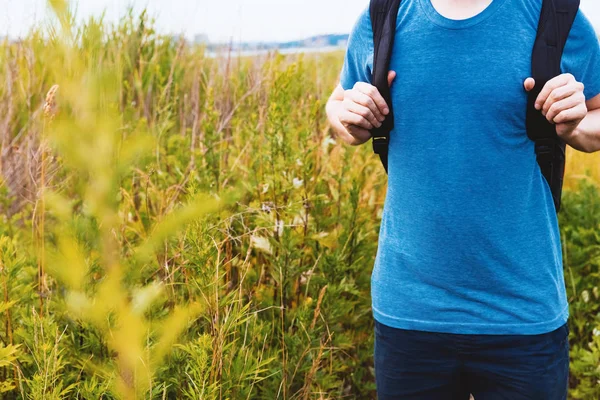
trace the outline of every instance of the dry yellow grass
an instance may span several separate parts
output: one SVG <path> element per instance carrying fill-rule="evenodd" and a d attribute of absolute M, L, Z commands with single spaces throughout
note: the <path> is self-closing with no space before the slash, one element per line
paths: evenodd
<path fill-rule="evenodd" d="M 577 189 L 577 183 L 582 179 L 590 179 L 597 184 L 600 185 L 600 153 L 589 154 L 576 151 L 568 147 L 565 180 L 565 188 L 570 189 Z"/>

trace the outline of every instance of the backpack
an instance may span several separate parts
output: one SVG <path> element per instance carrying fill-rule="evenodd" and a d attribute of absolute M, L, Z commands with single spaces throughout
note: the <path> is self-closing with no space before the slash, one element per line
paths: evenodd
<path fill-rule="evenodd" d="M 565 44 L 579 8 L 580 0 L 543 0 L 537 34 L 532 53 L 532 76 L 535 80 L 535 88 L 528 93 L 528 99 L 526 125 L 528 137 L 535 142 L 535 150 L 537 161 L 542 173 L 550 187 L 557 214 L 560 209 L 565 166 L 565 156 L 566 144 L 556 135 L 556 128 L 534 107 L 537 97 L 546 83 L 551 79 L 561 74 L 561 60 Z M 378 154 L 387 174 L 388 168 L 388 151 L 390 136 L 394 123 L 390 89 L 387 78 L 396 31 L 397 17 L 401 0 L 370 0 L 370 15 L 372 24 L 374 45 L 372 83 L 378 90 L 388 105 L 390 112 L 380 127 L 371 130 L 374 152 Z"/>

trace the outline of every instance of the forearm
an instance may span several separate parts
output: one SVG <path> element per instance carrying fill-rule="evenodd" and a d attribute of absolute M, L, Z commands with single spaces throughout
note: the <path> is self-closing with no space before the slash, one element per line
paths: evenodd
<path fill-rule="evenodd" d="M 580 123 L 572 136 L 572 140 L 567 143 L 575 149 L 583 152 L 590 153 L 600 151 L 600 109 L 594 109 L 596 110 L 589 111 L 584 119 Z"/>

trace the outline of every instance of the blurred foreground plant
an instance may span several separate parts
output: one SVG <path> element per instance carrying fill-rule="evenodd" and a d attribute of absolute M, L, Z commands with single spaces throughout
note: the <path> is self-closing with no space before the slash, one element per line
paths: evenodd
<path fill-rule="evenodd" d="M 63 166 L 77 173 L 73 176 L 75 192 L 67 193 L 45 189 L 40 198 L 41 228 L 46 245 L 40 271 L 40 291 L 48 291 L 44 274 L 45 268 L 66 287 L 65 299 L 68 312 L 82 324 L 80 330 L 87 324 L 100 332 L 111 355 L 107 362 L 99 364 L 90 358 L 83 363 L 84 369 L 109 381 L 114 392 L 119 398 L 130 399 L 143 397 L 151 389 L 154 372 L 188 324 L 202 312 L 202 303 L 176 306 L 157 324 L 147 318 L 147 310 L 161 298 L 164 286 L 160 280 L 154 280 L 139 288 L 135 283 L 145 265 L 152 261 L 155 250 L 163 246 L 165 241 L 189 222 L 217 209 L 219 202 L 207 196 L 197 195 L 185 206 L 171 211 L 169 215 L 149 227 L 147 237 L 138 237 L 133 247 L 127 243 L 123 230 L 131 216 L 119 214 L 119 205 L 122 197 L 121 182 L 135 167 L 140 167 L 155 146 L 155 141 L 142 124 L 131 128 L 123 127 L 119 109 L 119 92 L 117 71 L 106 69 L 102 64 L 90 65 L 79 53 L 70 23 L 72 19 L 65 2 L 55 0 L 51 2 L 62 28 L 53 41 L 55 58 L 50 66 L 55 73 L 55 84 L 48 95 L 45 110 L 50 117 L 45 128 L 46 138 Z M 47 219 L 52 223 L 43 224 L 46 205 L 48 209 Z M 61 91 L 56 99 L 57 87 Z"/>

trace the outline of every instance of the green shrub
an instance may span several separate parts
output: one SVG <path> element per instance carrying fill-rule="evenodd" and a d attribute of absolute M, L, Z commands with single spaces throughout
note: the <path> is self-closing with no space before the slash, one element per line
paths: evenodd
<path fill-rule="evenodd" d="M 566 192 L 564 198 L 564 206 L 560 214 L 561 231 L 563 243 L 563 256 L 565 271 L 565 279 L 570 307 L 570 316 L 569 320 L 571 353 L 571 397 L 578 399 L 592 399 L 600 397 L 600 332 L 600 191 L 598 185 L 584 178 L 580 183 L 579 190 L 574 192 Z"/>

